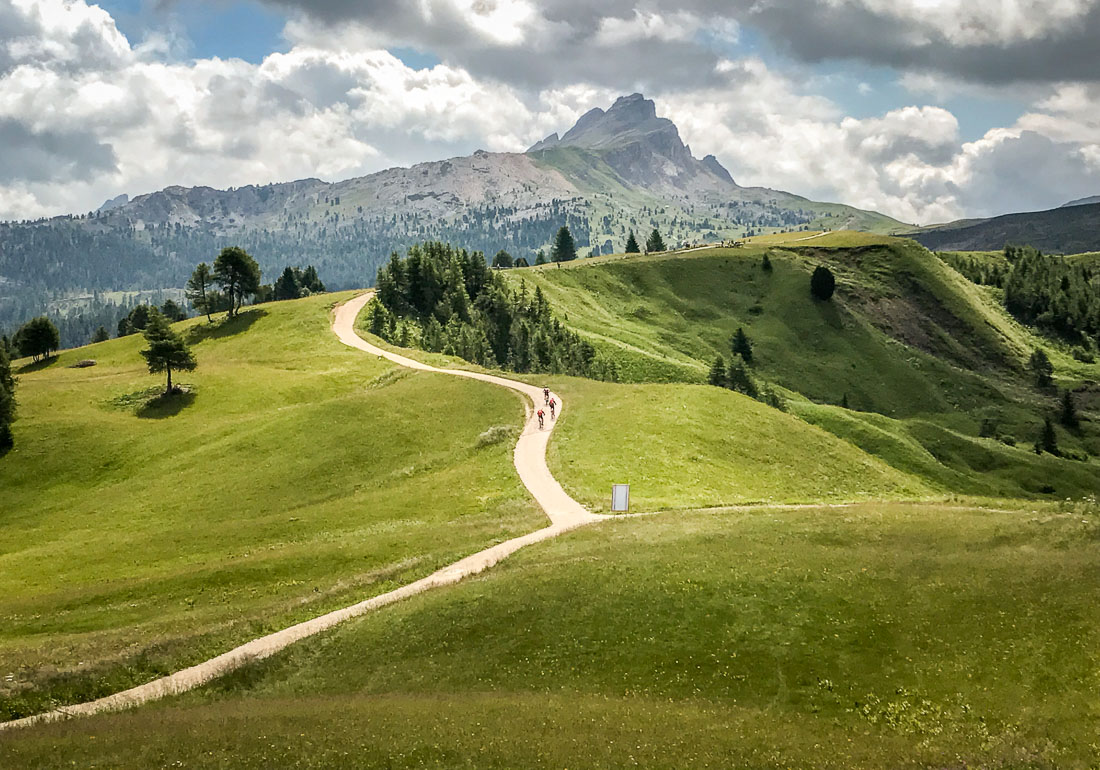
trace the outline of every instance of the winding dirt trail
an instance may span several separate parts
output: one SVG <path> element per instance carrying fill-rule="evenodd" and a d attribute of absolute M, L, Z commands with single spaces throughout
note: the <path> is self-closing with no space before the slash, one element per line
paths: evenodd
<path fill-rule="evenodd" d="M 550 526 L 477 552 L 412 583 L 249 642 L 204 662 L 151 682 L 95 700 L 0 724 L 0 730 L 129 708 L 157 699 L 185 692 L 251 663 L 273 655 L 297 641 L 329 629 L 345 621 L 436 587 L 450 585 L 490 567 L 525 546 L 548 539 L 606 517 L 590 513 L 568 495 L 550 473 L 545 460 L 547 444 L 556 422 L 547 418 L 545 430 L 539 430 L 535 409 L 527 408 L 527 421 L 513 453 L 514 465 L 523 483 L 551 520 Z M 475 372 L 436 368 L 374 346 L 359 337 L 354 330 L 355 317 L 374 294 L 368 292 L 336 308 L 332 329 L 338 338 L 348 346 L 383 357 L 408 368 L 476 379 L 512 389 L 525 395 L 534 404 L 540 404 L 543 394 L 540 388 L 501 377 Z M 564 408 L 562 400 L 554 393 L 559 405 L 559 417 Z"/>

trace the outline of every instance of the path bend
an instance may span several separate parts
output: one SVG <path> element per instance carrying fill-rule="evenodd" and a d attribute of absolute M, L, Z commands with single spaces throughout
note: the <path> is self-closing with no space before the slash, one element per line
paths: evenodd
<path fill-rule="evenodd" d="M 606 518 L 589 512 L 567 494 L 549 471 L 545 458 L 547 445 L 556 421 L 547 419 L 545 431 L 539 429 L 534 409 L 527 409 L 527 418 L 513 454 L 514 465 L 523 483 L 548 516 L 550 526 L 504 542 L 470 555 L 412 583 L 250 641 L 216 657 L 161 678 L 102 698 L 0 723 L 0 731 L 129 708 L 194 689 L 244 666 L 271 656 L 299 640 L 312 636 L 353 618 L 431 589 L 456 583 L 466 577 L 484 571 L 525 546 L 552 538 L 569 530 Z M 359 337 L 354 330 L 355 318 L 375 293 L 367 292 L 335 308 L 332 330 L 343 343 L 364 352 L 378 355 L 408 368 L 476 379 L 509 388 L 525 395 L 534 406 L 542 397 L 542 390 L 535 386 L 484 373 L 434 367 L 377 347 Z M 563 401 L 555 395 L 560 415 Z"/>

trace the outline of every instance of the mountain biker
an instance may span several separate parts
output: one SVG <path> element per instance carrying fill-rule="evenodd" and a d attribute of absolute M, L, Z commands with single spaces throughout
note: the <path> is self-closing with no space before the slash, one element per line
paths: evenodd
<path fill-rule="evenodd" d="M 544 404 L 548 404 L 550 400 L 550 392 L 548 387 L 544 387 L 543 390 L 544 400 Z"/>
<path fill-rule="evenodd" d="M 555 415 L 556 401 L 554 398 L 551 398 L 548 403 L 549 403 L 549 407 L 551 416 L 551 419 L 555 419 Z"/>
<path fill-rule="evenodd" d="M 544 411 L 540 409 L 537 413 L 540 431 L 544 426 Z"/>

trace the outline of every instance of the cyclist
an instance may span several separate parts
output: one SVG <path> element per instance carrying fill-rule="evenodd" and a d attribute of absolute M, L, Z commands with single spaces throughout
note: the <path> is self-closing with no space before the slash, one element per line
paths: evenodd
<path fill-rule="evenodd" d="M 550 411 L 551 419 L 555 419 L 555 415 L 556 401 L 554 398 L 551 398 L 548 403 L 549 403 L 549 407 Z"/>
<path fill-rule="evenodd" d="M 544 428 L 544 411 L 541 409 L 537 411 L 538 422 L 540 430 Z"/>
<path fill-rule="evenodd" d="M 544 387 L 543 390 L 544 400 L 544 404 L 548 404 L 550 400 L 550 392 L 548 387 Z"/>

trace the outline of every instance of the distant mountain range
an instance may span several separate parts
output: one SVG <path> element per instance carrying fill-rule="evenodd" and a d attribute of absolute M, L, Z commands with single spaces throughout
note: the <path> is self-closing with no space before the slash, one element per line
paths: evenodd
<path fill-rule="evenodd" d="M 1009 214 L 986 219 L 961 220 L 912 232 L 906 234 L 931 249 L 941 251 L 969 251 L 1000 250 L 1007 244 L 1032 245 L 1047 253 L 1066 254 L 1100 251 L 1100 195 L 1065 204 L 1058 208 L 1045 211 Z"/>
<path fill-rule="evenodd" d="M 0 284 L 38 291 L 131 290 L 180 286 L 196 262 L 210 259 L 222 245 L 239 244 L 254 252 L 268 275 L 288 263 L 314 262 L 331 286 L 370 284 L 377 266 L 391 251 L 431 237 L 490 252 L 503 248 L 527 258 L 547 244 L 558 227 L 569 224 L 583 253 L 621 250 L 631 229 L 641 235 L 658 226 L 669 243 L 720 239 L 802 226 L 888 230 L 901 225 L 887 216 L 842 205 L 817 203 L 783 191 L 741 187 L 712 155 L 696 160 L 671 121 L 657 117 L 655 103 L 636 94 L 618 99 L 609 109 L 588 111 L 562 138 L 552 135 L 524 153 L 476 152 L 471 156 L 428 162 L 331 184 L 315 179 L 225 190 L 173 187 L 131 199 L 122 194 L 91 214 L 0 225 Z"/>

